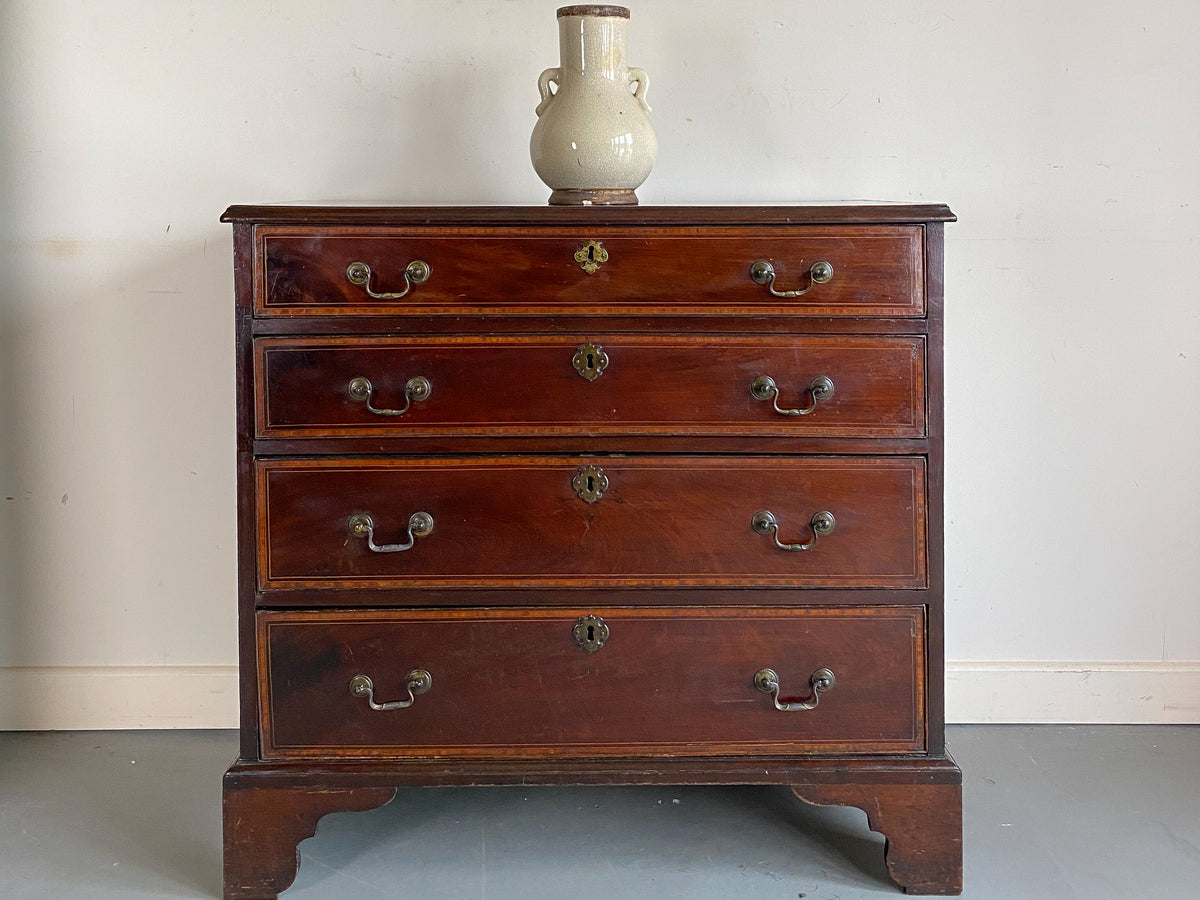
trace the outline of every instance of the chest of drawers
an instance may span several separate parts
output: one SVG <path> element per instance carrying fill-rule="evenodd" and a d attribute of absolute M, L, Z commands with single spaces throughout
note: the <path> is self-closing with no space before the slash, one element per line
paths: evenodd
<path fill-rule="evenodd" d="M 857 805 L 886 837 L 889 872 L 910 893 L 957 893 L 961 886 L 961 774 L 944 749 L 942 667 L 942 227 L 954 218 L 944 206 L 680 208 L 391 208 L 233 207 L 237 328 L 241 751 L 224 780 L 226 899 L 273 898 L 295 878 L 297 845 L 326 813 L 386 804 L 400 784 L 782 784 L 808 803 Z"/>

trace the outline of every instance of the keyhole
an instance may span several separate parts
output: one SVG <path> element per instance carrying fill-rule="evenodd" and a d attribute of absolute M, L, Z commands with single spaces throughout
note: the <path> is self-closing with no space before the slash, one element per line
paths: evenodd
<path fill-rule="evenodd" d="M 595 489 L 594 484 L 594 477 L 590 475 L 587 478 L 587 491 L 592 493 Z M 591 626 L 589 626 L 589 636 L 591 631 Z"/>
<path fill-rule="evenodd" d="M 586 357 L 586 365 L 589 370 L 595 367 L 594 359 L 593 354 L 589 353 Z"/>
<path fill-rule="evenodd" d="M 587 625 L 587 635 L 586 639 L 588 643 L 595 642 L 595 628 L 591 625 Z"/>
<path fill-rule="evenodd" d="M 594 261 L 595 257 L 595 247 L 589 244 L 588 249 L 588 261 Z"/>

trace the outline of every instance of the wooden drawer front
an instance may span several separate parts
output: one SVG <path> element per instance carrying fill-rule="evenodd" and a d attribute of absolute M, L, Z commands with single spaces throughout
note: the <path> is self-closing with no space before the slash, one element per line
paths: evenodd
<path fill-rule="evenodd" d="M 745 752 L 791 754 L 826 752 L 909 753 L 924 749 L 924 615 L 922 607 L 751 609 L 464 610 L 451 612 L 260 613 L 258 617 L 264 756 L 543 756 L 703 755 Z M 754 675 L 765 667 L 777 672 L 781 701 L 811 699 L 810 678 L 821 667 L 832 671 L 837 681 L 812 710 L 781 711 L 755 686 Z M 431 688 L 405 709 L 375 710 L 348 688 L 354 676 L 367 675 L 378 704 L 408 699 L 407 675 L 421 668 L 432 676 Z M 607 642 L 593 653 L 580 649 L 572 634 L 578 616 L 598 614 L 610 631 Z"/>
<path fill-rule="evenodd" d="M 489 586 L 514 587 L 783 586 L 925 587 L 925 466 L 922 458 L 690 457 L 510 457 L 473 459 L 344 459 L 259 461 L 258 466 L 261 537 L 258 551 L 261 588 Z M 775 514 L 782 543 L 811 542 L 814 513 L 832 512 L 837 526 L 807 551 L 785 552 L 750 526 L 760 509 Z M 377 545 L 406 543 L 410 517 L 420 511 L 433 517 L 434 529 L 403 552 L 373 552 L 365 535 L 351 535 L 350 517 L 364 513 L 372 517 Z M 586 490 L 590 473 L 592 487 L 608 485 L 599 501 L 588 503 L 577 492 L 573 480 Z"/>
<path fill-rule="evenodd" d="M 601 314 L 843 316 L 921 316 L 925 313 L 922 226 L 878 226 L 679 229 L 627 228 L 562 229 L 446 228 L 258 227 L 257 314 L 310 315 L 427 315 L 496 314 L 519 315 Z M 750 266 L 760 258 L 773 264 L 778 292 L 809 288 L 812 263 L 823 260 L 833 265 L 833 279 L 792 300 L 775 297 L 750 278 Z M 405 268 L 414 260 L 429 264 L 430 276 L 398 299 L 372 299 L 366 291 L 398 293 L 406 290 Z M 574 255 L 591 240 L 600 242 L 607 259 L 590 275 Z M 366 285 L 351 284 L 346 270 L 354 262 L 366 263 L 372 273 Z"/>
<path fill-rule="evenodd" d="M 753 434 L 787 436 L 921 436 L 924 431 L 924 339 L 920 337 L 805 337 L 695 338 L 635 335 L 590 337 L 418 338 L 276 338 L 257 341 L 258 384 L 257 435 L 266 438 L 351 436 L 602 434 Z M 419 375 L 432 385 L 427 399 L 413 401 L 401 416 L 374 413 L 348 390 L 356 378 L 367 378 L 372 387 L 370 402 L 377 409 L 402 410 L 408 402 L 405 384 Z M 800 410 L 813 405 L 812 381 L 824 375 L 834 383 L 834 393 L 805 416 L 780 415 L 771 405 Z M 755 399 L 750 385 L 764 374 L 777 382 L 779 398 Z M 577 355 L 587 374 L 594 374 L 601 358 L 607 361 L 599 375 L 588 381 L 572 364 Z"/>

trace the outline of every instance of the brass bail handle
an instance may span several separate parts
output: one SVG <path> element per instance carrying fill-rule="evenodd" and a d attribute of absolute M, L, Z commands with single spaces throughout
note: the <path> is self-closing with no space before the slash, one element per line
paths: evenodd
<path fill-rule="evenodd" d="M 409 517 L 408 524 L 407 542 L 402 544 L 376 544 L 374 540 L 374 520 L 368 513 L 358 513 L 351 516 L 348 521 L 348 530 L 353 537 L 366 538 L 369 550 L 376 553 L 390 553 L 410 550 L 415 544 L 416 539 L 429 535 L 434 530 L 434 518 L 426 512 L 416 512 Z"/>
<path fill-rule="evenodd" d="M 768 375 L 760 375 L 753 380 L 750 387 L 752 396 L 761 401 L 771 400 L 776 413 L 787 416 L 804 416 L 813 412 L 820 403 L 828 401 L 835 394 L 835 383 L 826 375 L 818 375 L 811 380 L 807 387 L 812 400 L 806 408 L 782 408 L 778 405 L 779 389 L 773 378 Z"/>
<path fill-rule="evenodd" d="M 755 283 L 765 285 L 772 296 L 785 299 L 791 299 L 804 295 L 817 285 L 829 283 L 834 278 L 834 269 L 831 263 L 825 260 L 819 260 L 811 264 L 809 271 L 810 283 L 802 289 L 785 291 L 779 291 L 774 288 L 776 274 L 772 263 L 762 258 L 752 263 L 750 269 L 750 276 Z"/>
<path fill-rule="evenodd" d="M 364 402 L 368 411 L 376 415 L 385 416 L 401 416 L 408 412 L 413 401 L 421 402 L 427 400 L 432 392 L 431 382 L 425 376 L 414 376 L 405 383 L 405 404 L 401 409 L 377 408 L 372 404 L 374 387 L 371 381 L 363 376 L 356 376 L 347 384 L 347 392 L 351 399 L 357 402 Z"/>
<path fill-rule="evenodd" d="M 832 690 L 836 685 L 836 679 L 833 672 L 827 668 L 820 668 L 813 672 L 809 680 L 811 694 L 808 700 L 781 701 L 779 697 L 780 687 L 778 674 L 772 668 L 764 668 L 755 673 L 754 680 L 755 687 L 761 692 L 771 694 L 775 709 L 785 712 L 811 710 L 818 706 L 820 694 Z"/>
<path fill-rule="evenodd" d="M 371 678 L 364 674 L 354 675 L 349 684 L 349 690 L 352 696 L 366 699 L 371 709 L 377 711 L 386 711 L 407 708 L 413 705 L 416 695 L 428 692 L 432 687 L 432 676 L 427 669 L 414 669 L 406 675 L 405 685 L 408 695 L 407 699 L 378 703 L 374 698 L 374 686 Z"/>
<path fill-rule="evenodd" d="M 752 517 L 751 525 L 754 531 L 759 534 L 772 536 L 775 544 L 778 549 L 790 552 L 811 550 L 816 544 L 820 536 L 827 535 L 833 531 L 836 525 L 836 519 L 830 511 L 826 510 L 815 513 L 810 520 L 810 524 L 813 530 L 813 539 L 806 543 L 782 543 L 778 536 L 778 522 L 774 514 L 768 510 L 759 510 Z"/>
<path fill-rule="evenodd" d="M 370 286 L 372 271 L 367 263 L 360 261 L 351 262 L 346 269 L 346 277 L 349 282 L 362 287 L 367 295 L 373 299 L 388 300 L 400 299 L 406 296 L 414 285 L 422 284 L 428 280 L 431 274 L 431 266 L 423 260 L 415 260 L 407 264 L 403 272 L 406 287 L 401 292 L 376 292 Z"/>

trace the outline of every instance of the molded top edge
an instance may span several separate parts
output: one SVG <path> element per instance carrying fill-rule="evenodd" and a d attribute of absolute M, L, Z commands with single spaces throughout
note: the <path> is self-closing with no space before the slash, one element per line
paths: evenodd
<path fill-rule="evenodd" d="M 521 206 L 352 207 L 338 206 L 231 206 L 221 218 L 221 222 L 282 225 L 447 226 L 644 226 L 858 224 L 895 224 L 957 221 L 956 217 L 945 204 L 888 204 L 846 205 L 662 206 L 601 206 L 577 207 Z"/>

